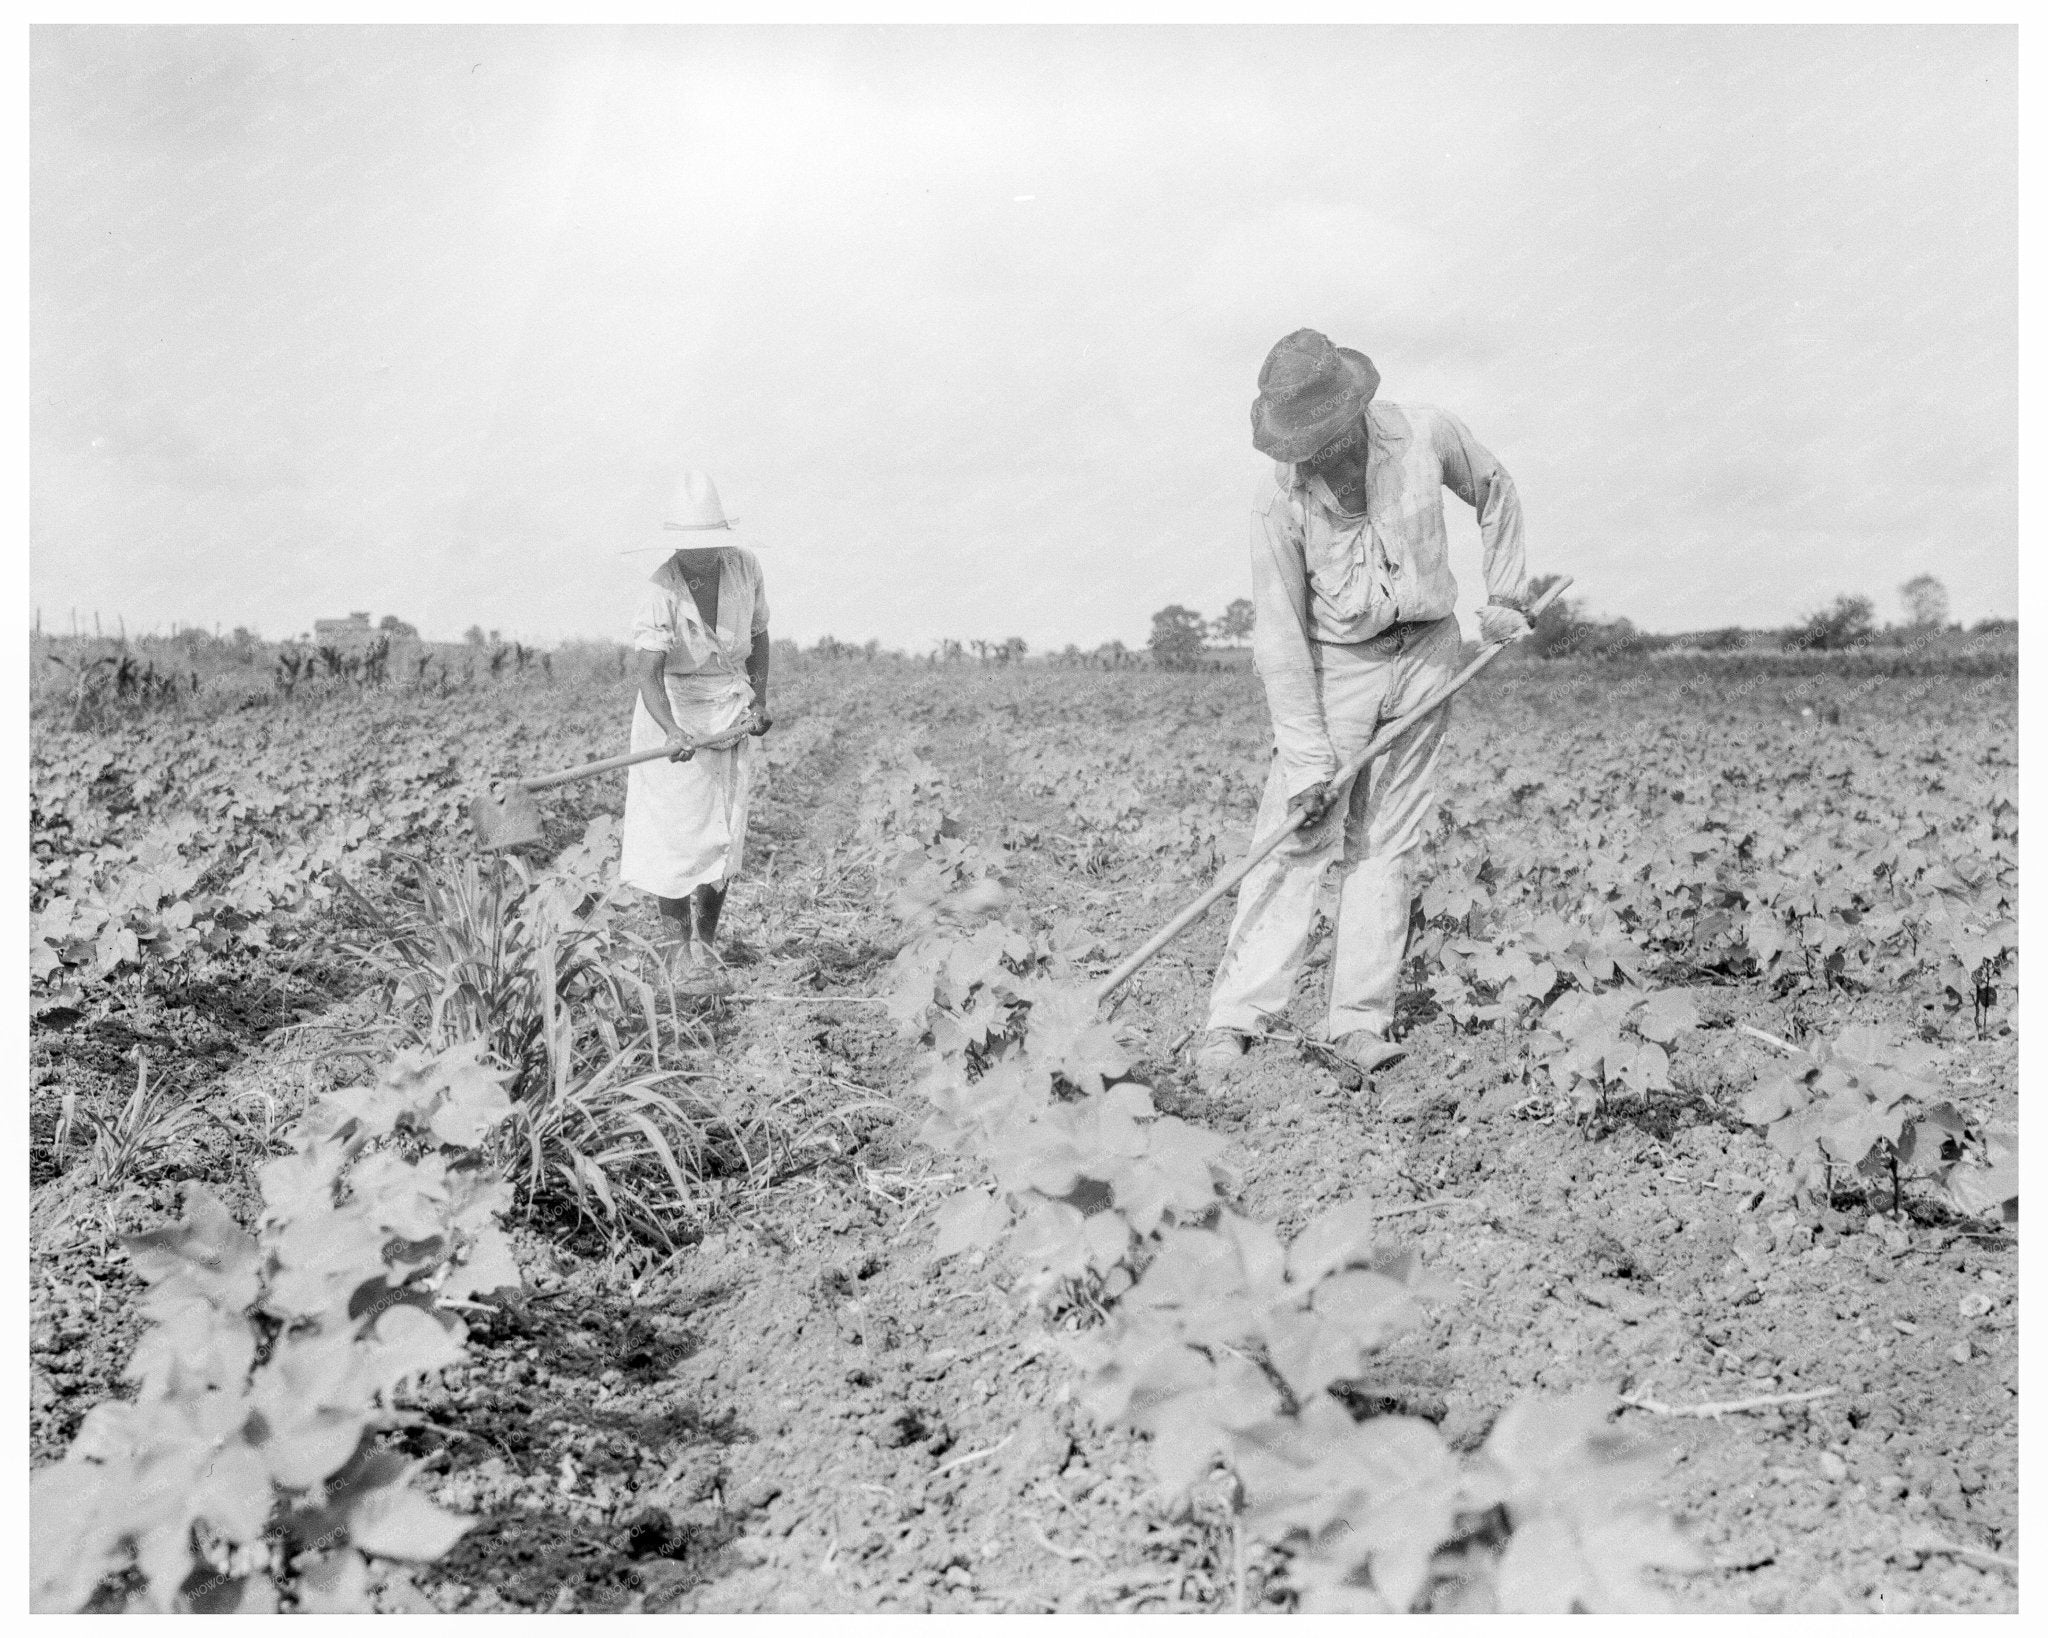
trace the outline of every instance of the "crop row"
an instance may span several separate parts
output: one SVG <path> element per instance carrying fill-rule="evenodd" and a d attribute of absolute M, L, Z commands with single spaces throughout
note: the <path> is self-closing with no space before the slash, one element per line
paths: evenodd
<path fill-rule="evenodd" d="M 120 981 L 151 973 L 159 979 L 233 952 L 265 952 L 294 940 L 310 914 L 330 924 L 341 875 L 360 883 L 406 871 L 418 856 L 470 850 L 466 798 L 488 768 L 525 770 L 594 753 L 619 727 L 591 704 L 535 722 L 488 716 L 459 721 L 404 703 L 350 702 L 315 716 L 162 721 L 92 736 L 45 732 L 36 742 L 31 766 L 30 963 L 33 1009 L 79 1009 Z M 758 761 L 766 778 L 816 752 L 830 719 L 815 719 L 761 745 Z"/>
<path fill-rule="evenodd" d="M 430 1561 L 448 1550 L 467 1525 L 409 1488 L 410 1464 L 379 1445 L 377 1434 L 404 1422 L 403 1388 L 461 1359 L 465 1334 L 461 1312 L 520 1278 L 499 1219 L 511 1192 L 485 1153 L 490 1136 L 512 1111 L 501 1081 L 477 1046 L 399 1055 L 375 1084 L 333 1093 L 315 1103 L 291 1134 L 291 1151 L 261 1168 L 262 1219 L 252 1235 L 204 1188 L 189 1189 L 181 1222 L 125 1239 L 128 1254 L 150 1287 L 142 1305 L 148 1328 L 125 1372 L 136 1393 L 93 1408 L 64 1458 L 31 1480 L 33 1608 L 272 1613 L 285 1593 L 302 1612 L 368 1610 L 373 1560 Z"/>
<path fill-rule="evenodd" d="M 1644 1570 L 1697 1566 L 1694 1547 L 1652 1503 L 1660 1457 L 1610 1424 L 1611 1397 L 1595 1390 L 1560 1400 L 1528 1397 L 1506 1410 L 1476 1458 L 1460 1459 L 1428 1420 L 1352 1414 L 1348 1391 L 1371 1381 L 1374 1357 L 1449 1292 L 1383 1231 L 1370 1202 L 1360 1196 L 1314 1219 L 1291 1241 L 1231 1208 L 1220 1137 L 1158 1110 L 1080 968 L 1097 944 L 1075 923 L 1041 926 L 1004 883 L 1001 861 L 963 838 L 947 812 L 945 779 L 908 746 L 895 747 L 867 771 L 865 824 L 881 851 L 882 886 L 908 937 L 891 970 L 891 1013 L 931 1048 L 919 1090 L 931 1107 L 921 1135 L 936 1148 L 981 1162 L 994 1186 L 959 1191 L 939 1211 L 936 1254 L 1007 1257 L 1025 1294 L 1057 1323 L 1079 1373 L 1078 1400 L 1100 1421 L 1145 1432 L 1160 1489 L 1172 1497 L 1225 1464 L 1244 1529 L 1288 1554 L 1288 1583 L 1303 1610 L 1647 1610 L 1664 1602 Z"/>
<path fill-rule="evenodd" d="M 1980 1032 L 2017 951 L 2017 806 L 1998 725 L 1903 721 L 1863 734 L 1816 736 L 1755 713 L 1733 726 L 1632 728 L 1629 743 L 1539 766 L 1526 759 L 1536 695 L 1497 697 L 1446 763 L 1447 794 L 1422 858 L 1413 965 L 1434 1009 L 1459 1029 L 1510 1031 L 1525 1065 L 1522 1095 L 1583 1116 L 1673 1091 L 1670 1052 L 1699 1024 L 1701 995 L 1721 986 L 1758 983 L 1767 994 L 1902 991 L 1923 995 L 1925 1013 L 1971 1007 Z M 1943 1093 L 1932 1053 L 1863 1028 L 1832 1045 L 1818 1038 L 1743 1108 L 1785 1157 L 1787 1192 L 1824 1201 L 1841 1182 L 1886 1180 L 1894 1209 L 1909 1178 L 1964 1216 L 1998 1215 L 2014 1188 L 2011 1132 L 1973 1129 Z M 1178 871 L 1191 885 L 1244 845 L 1261 747 L 1217 732 L 1190 706 L 1186 751 L 1166 759 L 1111 712 L 1067 714 L 1057 736 L 1024 734 L 1008 765 L 1026 789 L 1065 808 L 1071 825 L 1051 840 L 1084 869 Z M 1776 738 L 1778 755 L 1768 779 L 1735 746 Z"/>

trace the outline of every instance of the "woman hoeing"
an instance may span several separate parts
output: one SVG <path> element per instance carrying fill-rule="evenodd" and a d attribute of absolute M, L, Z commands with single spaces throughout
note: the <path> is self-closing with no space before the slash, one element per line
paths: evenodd
<path fill-rule="evenodd" d="M 747 826 L 753 738 L 768 731 L 769 615 L 762 572 L 753 551 L 726 543 L 678 543 L 650 580 L 634 622 L 633 641 L 641 663 L 630 740 L 634 751 L 672 744 L 674 755 L 630 767 L 622 839 L 621 880 L 656 896 L 663 927 L 665 960 L 679 980 L 718 983 L 721 967 L 715 941 L 727 887 L 741 865 Z M 712 480 L 701 471 L 684 472 L 663 518 L 664 533 L 728 532 L 731 528 Z M 726 749 L 698 750 L 695 745 L 738 731 L 748 735 Z"/>

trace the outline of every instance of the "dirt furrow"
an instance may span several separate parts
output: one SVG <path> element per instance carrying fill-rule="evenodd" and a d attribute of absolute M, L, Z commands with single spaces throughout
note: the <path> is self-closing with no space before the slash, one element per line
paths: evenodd
<path fill-rule="evenodd" d="M 2017 1556 L 2017 1260 L 2014 1245 L 1831 1211 L 1818 1224 L 1767 1218 L 1761 1199 L 1778 1160 L 1716 1095 L 1746 1086 L 1772 1054 L 1736 1024 L 1786 1031 L 1781 1012 L 1740 987 L 1714 994 L 1708 1020 L 1673 1060 L 1677 1093 L 1639 1114 L 1594 1128 L 1515 1116 L 1521 1063 L 1512 1037 L 1465 1034 L 1403 1002 L 1410 1058 L 1357 1094 L 1279 1043 L 1256 1047 L 1243 1076 L 1215 1096 L 1199 1090 L 1176 1043 L 1198 1029 L 1228 922 L 1222 905 L 1129 987 L 1122 1010 L 1143 1043 L 1137 1071 L 1162 1109 L 1232 1135 L 1245 1210 L 1293 1229 L 1319 1207 L 1361 1193 L 1407 1217 L 1399 1232 L 1460 1289 L 1423 1333 L 1391 1348 L 1373 1392 L 1392 1407 L 1438 1420 L 1455 1446 L 1476 1449 L 1500 1411 L 1521 1392 L 1599 1385 L 1672 1409 L 1825 1389 L 1818 1399 L 1714 1418 L 1623 1412 L 1670 1437 L 1666 1499 L 1691 1521 L 1715 1568 L 1671 1583 L 1681 1606 L 1704 1610 L 2013 1609 L 2017 1585 L 1990 1556 Z M 1125 865 L 1096 879 L 1067 869 L 1052 849 L 1013 854 L 1031 902 L 1075 908 L 1119 949 L 1130 949 L 1205 883 Z M 952 761 L 971 812 L 993 826 L 1031 811 L 1033 801 L 964 741 Z M 1953 1043 L 1954 1074 L 2011 1119 L 2008 1040 Z M 1806 1007 L 1805 1028 L 1831 1034 L 1853 1021 L 1889 1022 L 1901 999 L 1883 995 Z M 1312 950 L 1288 1029 L 1318 1033 L 1324 951 Z"/>
<path fill-rule="evenodd" d="M 752 1194 L 678 1257 L 637 1277 L 535 1236 L 526 1243 L 530 1293 L 476 1339 L 474 1363 L 446 1400 L 439 1500 L 484 1515 L 450 1559 L 419 1578 L 433 1608 L 723 1611 L 1099 1609 L 1215 1600 L 1221 1550 L 1195 1518 L 1161 1519 L 1142 1506 L 1141 1460 L 1126 1438 L 1092 1436 L 1065 1402 L 1066 1368 L 1037 1322 L 1021 1313 L 990 1272 L 929 1263 L 929 1209 L 956 1181 L 941 1158 L 917 1143 L 912 1056 L 878 1008 L 833 997 L 871 994 L 892 935 L 864 870 L 843 881 L 866 735 L 847 733 L 784 784 L 762 825 L 782 860 L 768 884 L 745 880 L 735 889 L 731 929 L 749 958 L 734 973 L 741 994 L 803 998 L 731 1002 L 713 1021 L 727 1072 L 764 1081 L 829 1086 L 843 1108 L 863 1107 L 838 1155 L 764 1194 Z"/>

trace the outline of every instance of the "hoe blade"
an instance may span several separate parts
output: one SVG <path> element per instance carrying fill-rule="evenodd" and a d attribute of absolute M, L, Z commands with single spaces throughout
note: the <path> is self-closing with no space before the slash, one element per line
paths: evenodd
<path fill-rule="evenodd" d="M 489 851 L 501 851 L 540 843 L 543 839 L 542 818 L 533 794 L 522 786 L 513 784 L 475 795 L 470 806 L 470 815 L 480 846 Z"/>

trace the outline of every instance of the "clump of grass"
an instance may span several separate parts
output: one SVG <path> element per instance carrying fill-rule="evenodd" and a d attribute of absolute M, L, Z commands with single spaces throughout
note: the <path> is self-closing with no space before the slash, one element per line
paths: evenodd
<path fill-rule="evenodd" d="M 408 903 L 375 917 L 382 937 L 356 951 L 382 976 L 386 1000 L 383 1035 L 437 1049 L 475 1039 L 509 1076 L 514 1110 L 502 1129 L 500 1158 L 528 1214 L 566 1210 L 606 1234 L 670 1246 L 689 1236 L 736 1188 L 763 1186 L 790 1169 L 799 1150 L 815 1147 L 844 1110 L 820 1119 L 799 1091 L 766 1093 L 723 1080 L 707 1034 L 679 997 L 655 949 L 616 920 L 608 887 L 571 868 L 539 873 L 514 856 L 433 867 L 415 864 Z M 663 974 L 658 990 L 642 970 Z"/>
<path fill-rule="evenodd" d="M 546 1025 L 532 908 L 534 877 L 518 859 L 471 860 L 441 872 L 415 860 L 411 883 L 418 897 L 400 901 L 396 914 L 372 913 L 380 940 L 352 952 L 364 958 L 383 982 L 390 1021 L 415 1042 L 434 1049 L 481 1038 L 495 1061 L 512 1073 L 511 1096 L 521 1098 L 545 1069 L 542 1033 Z M 548 939 L 549 982 L 559 991 L 605 987 L 607 976 L 591 957 L 596 938 L 574 931 L 563 950 Z M 555 999 L 568 1003 L 573 993 L 559 993 Z"/>
<path fill-rule="evenodd" d="M 121 1109 L 110 1119 L 80 1104 L 74 1089 L 65 1091 L 52 1144 L 61 1161 L 75 1146 L 90 1145 L 82 1160 L 66 1169 L 69 1174 L 94 1191 L 111 1195 L 159 1166 L 166 1150 L 191 1138 L 213 1117 L 200 1105 L 180 1101 L 168 1077 L 159 1076 L 153 1084 L 147 1074 L 146 1055 L 138 1049 L 136 1083 Z"/>

